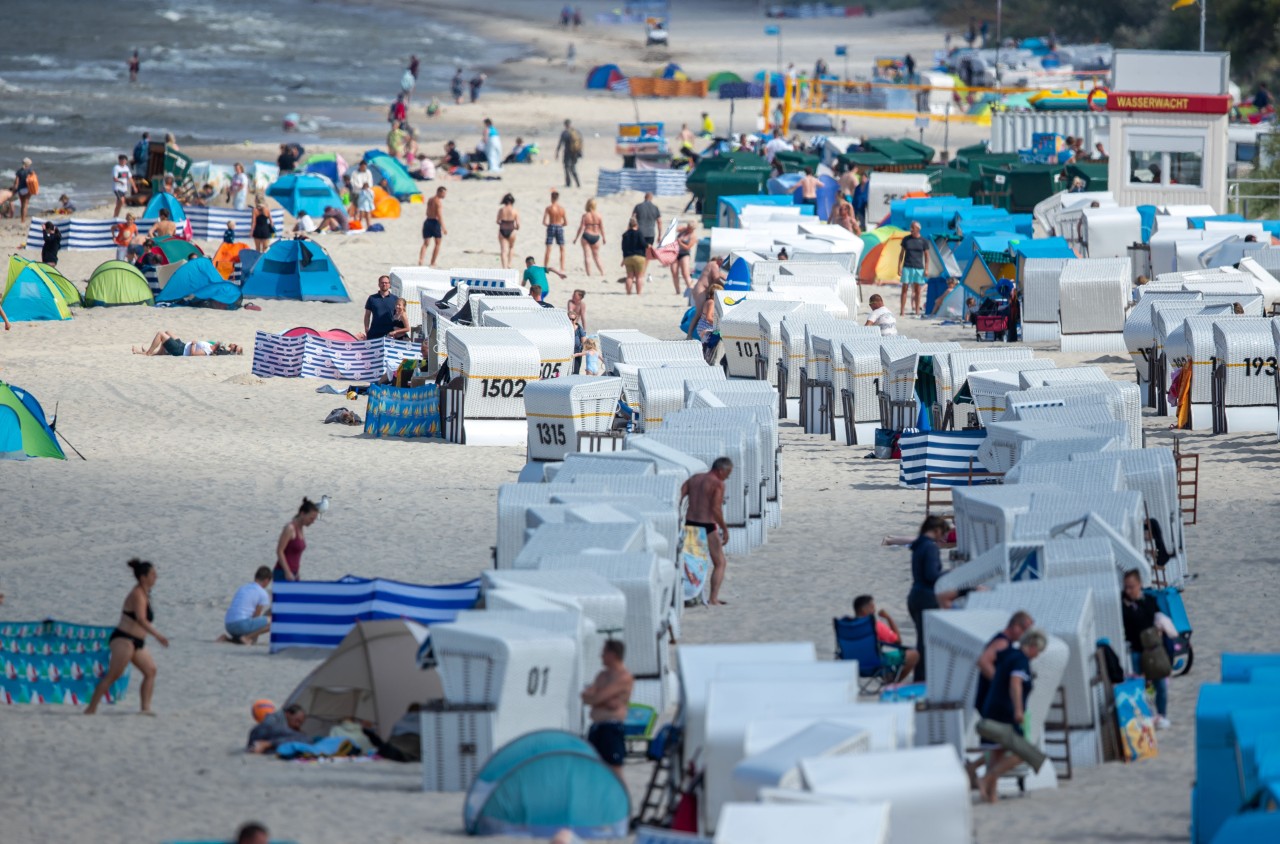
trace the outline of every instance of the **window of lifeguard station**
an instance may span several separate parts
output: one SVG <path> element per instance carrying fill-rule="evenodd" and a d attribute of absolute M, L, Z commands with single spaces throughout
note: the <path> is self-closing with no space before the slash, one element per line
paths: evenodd
<path fill-rule="evenodd" d="M 1169 186 L 1203 187 L 1203 162 L 1205 139 L 1202 134 L 1173 134 L 1138 132 L 1128 133 L 1129 166 L 1129 183 Z"/>

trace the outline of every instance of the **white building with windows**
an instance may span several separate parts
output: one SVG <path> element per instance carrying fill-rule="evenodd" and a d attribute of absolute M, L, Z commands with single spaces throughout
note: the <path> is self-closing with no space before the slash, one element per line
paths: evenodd
<path fill-rule="evenodd" d="M 1230 105 L 1228 53 L 1116 50 L 1107 107 L 1110 117 L 1108 187 L 1119 205 L 1209 205 L 1220 213 L 1225 212 L 1228 153 L 1228 126 Z"/>

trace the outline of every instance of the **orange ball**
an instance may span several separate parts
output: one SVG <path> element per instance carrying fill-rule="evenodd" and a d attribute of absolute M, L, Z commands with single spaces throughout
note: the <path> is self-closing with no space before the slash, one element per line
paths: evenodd
<path fill-rule="evenodd" d="M 268 716 L 276 711 L 276 705 L 272 701 L 265 699 L 259 699 L 253 703 L 251 710 L 255 722 L 260 723 Z"/>

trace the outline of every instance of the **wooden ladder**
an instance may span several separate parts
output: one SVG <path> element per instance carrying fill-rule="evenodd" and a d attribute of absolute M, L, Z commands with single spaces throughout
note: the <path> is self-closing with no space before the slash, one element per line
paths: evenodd
<path fill-rule="evenodd" d="M 1174 448 L 1174 456 L 1177 467 L 1177 481 L 1178 499 L 1184 525 L 1197 525 L 1198 509 L 1199 454 L 1188 454 L 1180 451 L 1180 440 L 1176 440 Z"/>

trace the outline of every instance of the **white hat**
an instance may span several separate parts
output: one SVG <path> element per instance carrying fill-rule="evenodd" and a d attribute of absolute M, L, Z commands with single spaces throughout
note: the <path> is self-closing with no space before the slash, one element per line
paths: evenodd
<path fill-rule="evenodd" d="M 32 160 L 29 158 L 23 158 L 22 163 L 24 167 L 28 167 L 32 164 Z"/>

